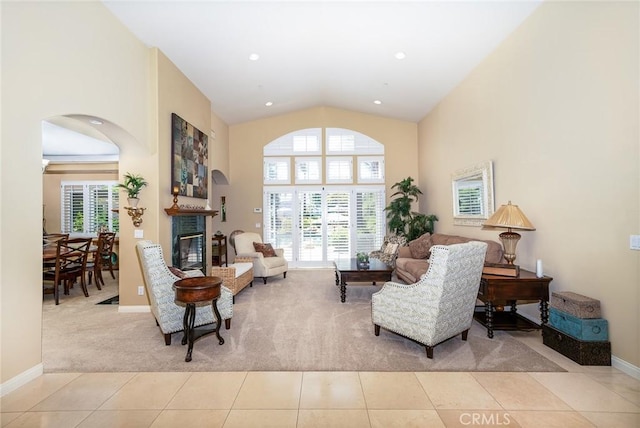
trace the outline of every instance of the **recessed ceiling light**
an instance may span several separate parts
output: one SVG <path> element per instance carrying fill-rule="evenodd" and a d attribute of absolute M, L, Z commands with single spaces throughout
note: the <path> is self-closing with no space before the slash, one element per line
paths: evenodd
<path fill-rule="evenodd" d="M 104 122 L 97 119 L 91 119 L 90 122 L 91 124 L 96 125 L 102 125 L 103 123 Z"/>
<path fill-rule="evenodd" d="M 265 103 L 265 106 L 269 107 L 273 105 L 273 102 L 269 101 Z"/>
<path fill-rule="evenodd" d="M 260 58 L 259 54 L 255 53 L 253 53 L 249 55 L 249 59 L 252 61 L 256 61 Z"/>
<path fill-rule="evenodd" d="M 373 103 L 377 105 L 381 105 L 382 103 L 382 101 L 378 100 L 374 100 Z"/>
<path fill-rule="evenodd" d="M 395 56 L 396 59 L 401 60 L 406 58 L 406 54 L 404 52 L 400 51 L 396 53 Z"/>

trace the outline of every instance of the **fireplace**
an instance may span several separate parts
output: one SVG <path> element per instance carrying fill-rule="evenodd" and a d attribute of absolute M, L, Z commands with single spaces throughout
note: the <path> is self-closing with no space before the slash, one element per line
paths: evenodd
<path fill-rule="evenodd" d="M 190 270 L 197 269 L 206 274 L 206 261 L 205 252 L 206 234 L 205 221 L 203 216 L 175 216 L 172 220 L 172 265 L 182 270 Z"/>
<path fill-rule="evenodd" d="M 179 262 L 177 267 L 182 270 L 191 270 L 195 269 L 204 270 L 204 233 L 200 232 L 201 233 L 190 233 L 178 235 L 179 257 Z"/>

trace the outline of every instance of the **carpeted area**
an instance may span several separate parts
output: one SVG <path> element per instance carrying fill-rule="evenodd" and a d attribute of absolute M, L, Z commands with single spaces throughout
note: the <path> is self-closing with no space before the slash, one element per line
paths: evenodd
<path fill-rule="evenodd" d="M 458 337 L 435 347 L 433 360 L 427 359 L 424 346 L 384 330 L 376 338 L 371 320 L 371 296 L 380 286 L 350 286 L 347 290 L 347 301 L 341 304 L 333 270 L 317 270 L 290 270 L 285 280 L 280 276 L 270 279 L 265 286 L 260 279 L 236 296 L 231 330 L 220 330 L 226 344 L 219 346 L 214 335 L 202 337 L 194 344 L 193 361 L 185 363 L 186 346 L 180 345 L 182 333 L 174 334 L 171 346 L 165 346 L 162 334 L 150 313 L 118 313 L 118 305 L 98 305 L 94 304 L 118 293 L 117 284 L 108 282 L 101 292 L 90 287 L 91 296 L 87 298 L 73 289 L 72 296 L 63 296 L 58 307 L 46 295 L 43 311 L 43 358 L 45 372 L 164 371 L 464 371 L 544 372 L 565 370 L 503 331 L 497 331 L 493 340 L 487 338 L 485 329 L 474 321 L 467 343 Z M 539 331 L 528 334 L 540 335 Z"/>

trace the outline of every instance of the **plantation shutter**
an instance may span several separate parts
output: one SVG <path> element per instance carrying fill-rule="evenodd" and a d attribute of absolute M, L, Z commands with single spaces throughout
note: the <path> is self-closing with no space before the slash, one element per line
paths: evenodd
<path fill-rule="evenodd" d="M 86 233 L 93 234 L 103 230 L 119 231 L 119 225 L 117 214 L 112 211 L 119 206 L 119 194 L 115 182 L 62 182 L 61 187 L 61 233 Z"/>
<path fill-rule="evenodd" d="M 327 255 L 329 260 L 335 260 L 349 258 L 351 253 L 350 230 L 350 191 L 327 191 L 326 196 L 326 214 L 327 236 Z"/>
<path fill-rule="evenodd" d="M 353 252 L 364 252 L 368 253 L 381 248 L 386 226 L 384 209 L 385 203 L 385 196 L 384 189 L 372 189 L 370 190 L 356 190 L 356 196 L 355 201 L 356 207 L 355 211 L 356 219 L 356 247 Z"/>
<path fill-rule="evenodd" d="M 293 191 L 279 191 L 270 189 L 264 193 L 264 201 L 265 211 L 264 215 L 263 242 L 272 244 L 273 248 L 283 248 L 285 258 L 292 261 L 292 249 L 291 245 L 293 236 L 293 208 L 292 204 L 293 198 Z"/>

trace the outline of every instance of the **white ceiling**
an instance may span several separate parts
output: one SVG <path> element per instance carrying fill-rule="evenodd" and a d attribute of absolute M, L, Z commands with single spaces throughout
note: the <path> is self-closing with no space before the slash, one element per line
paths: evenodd
<path fill-rule="evenodd" d="M 291 1 L 285 2 L 263 1 L 180 0 L 166 1 L 141 0 L 137 1 L 103 1 L 106 7 L 146 45 L 160 49 L 211 101 L 214 113 L 230 125 L 316 106 L 328 106 L 415 122 L 419 121 L 485 57 L 497 47 L 542 1 L 509 0 L 505 1 Z M 49 151 L 62 144 L 69 152 L 73 144 L 52 142 Z M 395 59 L 396 52 L 405 52 L 406 59 Z M 253 52 L 261 56 L 256 62 L 248 59 Z M 83 151 L 89 143 L 73 146 Z"/>
<path fill-rule="evenodd" d="M 233 124 L 316 106 L 329 106 L 416 122 L 420 120 L 537 7 L 541 1 L 361 1 L 210 1 L 102 1 L 119 20 L 149 47 L 158 47 L 211 101 L 214 112 L 226 123 Z M 399 61 L 393 56 L 401 50 L 407 58 Z M 253 52 L 260 55 L 258 62 L 247 59 Z M 381 105 L 372 104 L 374 100 L 382 101 Z M 274 106 L 264 106 L 270 100 Z"/>

